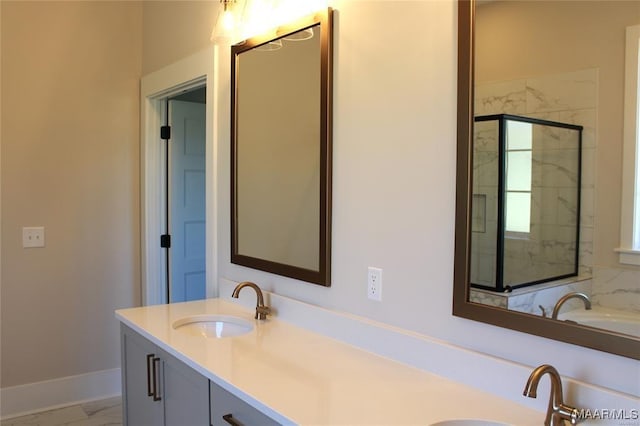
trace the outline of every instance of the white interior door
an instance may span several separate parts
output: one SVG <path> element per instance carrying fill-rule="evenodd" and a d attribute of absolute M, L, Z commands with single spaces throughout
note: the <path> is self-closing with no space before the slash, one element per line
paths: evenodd
<path fill-rule="evenodd" d="M 215 95 L 219 90 L 219 81 L 214 76 L 214 72 L 219 66 L 219 57 L 216 53 L 216 46 L 212 44 L 204 49 L 142 77 L 140 90 L 141 138 L 140 152 L 141 156 L 141 260 L 142 302 L 144 306 L 167 303 L 169 298 L 167 267 L 168 258 L 166 249 L 159 242 L 160 234 L 168 233 L 167 206 L 167 197 L 165 146 L 161 136 L 161 127 L 168 124 L 166 117 L 167 98 L 173 98 L 200 87 L 206 87 L 205 96 L 199 100 L 206 104 L 206 210 L 207 230 L 205 238 L 206 242 L 206 273 L 207 297 L 217 296 L 217 258 L 214 251 L 217 246 L 216 214 L 217 208 L 217 195 L 215 190 L 217 183 L 217 170 L 214 156 L 217 150 L 217 141 L 219 137 L 228 138 L 227 133 L 222 126 L 222 135 L 218 136 L 218 130 L 214 130 L 214 106 L 220 103 Z"/>
<path fill-rule="evenodd" d="M 169 123 L 171 127 L 171 139 L 169 145 L 169 230 L 171 237 L 171 248 L 169 252 L 169 270 L 170 302 L 179 302 L 206 298 L 206 272 L 205 245 L 206 237 L 205 168 L 205 129 L 206 105 L 201 103 L 169 100 Z"/>

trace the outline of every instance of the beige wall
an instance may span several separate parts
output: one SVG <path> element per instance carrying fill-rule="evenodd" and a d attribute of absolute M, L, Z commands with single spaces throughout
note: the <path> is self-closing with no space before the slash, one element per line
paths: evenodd
<path fill-rule="evenodd" d="M 142 70 L 145 75 L 177 61 L 192 53 L 198 52 L 210 45 L 210 37 L 217 14 L 219 5 L 219 1 L 191 1 L 187 0 L 169 1 L 145 1 L 143 3 L 144 10 L 143 19 L 143 37 Z"/>
<path fill-rule="evenodd" d="M 141 74 L 142 8 L 138 2 L 20 2 L 2 1 L 2 225 L 1 386 L 5 387 L 119 367 L 118 327 L 112 311 L 139 303 L 139 152 L 138 143 L 139 79 Z M 44 226 L 46 230 L 46 248 L 24 250 L 21 245 L 22 226 Z"/>

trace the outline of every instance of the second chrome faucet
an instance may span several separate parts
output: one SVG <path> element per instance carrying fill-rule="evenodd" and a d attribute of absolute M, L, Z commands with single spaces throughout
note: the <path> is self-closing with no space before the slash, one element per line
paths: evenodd
<path fill-rule="evenodd" d="M 246 281 L 239 284 L 234 288 L 232 295 L 233 298 L 238 298 L 241 290 L 246 287 L 250 287 L 255 290 L 257 297 L 255 319 L 265 320 L 267 315 L 271 312 L 270 308 L 264 304 L 264 299 L 263 294 L 260 288 L 254 283 Z"/>

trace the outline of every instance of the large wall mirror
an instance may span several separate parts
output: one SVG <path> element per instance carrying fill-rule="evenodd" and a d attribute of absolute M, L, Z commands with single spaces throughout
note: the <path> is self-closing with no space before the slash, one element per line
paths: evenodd
<path fill-rule="evenodd" d="M 640 24 L 640 9 L 634 2 L 590 1 L 565 2 L 464 0 L 458 1 L 458 109 L 456 234 L 453 311 L 454 315 L 640 360 L 640 306 L 637 277 L 638 267 L 619 264 L 614 249 L 619 237 L 620 199 L 610 197 L 620 190 L 622 148 L 626 28 Z"/>
<path fill-rule="evenodd" d="M 232 150 L 231 223 L 232 227 L 231 262 L 241 265 L 326 286 L 330 286 L 331 210 L 332 10 L 328 9 L 279 28 L 271 33 L 252 38 L 232 46 Z"/>

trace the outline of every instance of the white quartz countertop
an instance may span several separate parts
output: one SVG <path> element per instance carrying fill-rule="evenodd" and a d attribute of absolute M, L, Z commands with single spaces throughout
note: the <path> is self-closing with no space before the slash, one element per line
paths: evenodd
<path fill-rule="evenodd" d="M 541 425 L 545 414 L 425 371 L 396 362 L 301 328 L 273 317 L 263 321 L 253 320 L 254 312 L 234 303 L 219 299 L 208 300 L 118 310 L 115 317 L 200 373 L 279 422 L 287 424 L 340 425 L 376 425 L 429 424 L 448 419 L 487 419 L 518 425 Z M 212 338 L 189 335 L 172 327 L 173 321 L 197 314 L 220 314 L 237 316 L 256 323 L 251 332 L 236 337 Z"/>

